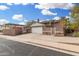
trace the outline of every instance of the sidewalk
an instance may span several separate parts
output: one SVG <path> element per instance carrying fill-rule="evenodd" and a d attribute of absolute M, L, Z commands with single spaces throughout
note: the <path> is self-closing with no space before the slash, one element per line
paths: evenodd
<path fill-rule="evenodd" d="M 50 49 L 55 50 L 66 53 L 74 55 L 79 55 L 79 38 L 69 37 L 57 37 L 44 35 L 32 34 L 24 34 L 22 35 L 16 36 L 12 36 L 0 35 L 0 38 L 5 38 L 11 40 L 22 42 L 28 44 L 30 44 L 42 47 Z"/>

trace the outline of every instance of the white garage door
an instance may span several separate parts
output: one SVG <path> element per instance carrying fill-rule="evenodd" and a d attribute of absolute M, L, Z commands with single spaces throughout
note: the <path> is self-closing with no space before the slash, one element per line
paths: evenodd
<path fill-rule="evenodd" d="M 42 27 L 32 27 L 32 33 L 42 34 Z"/>

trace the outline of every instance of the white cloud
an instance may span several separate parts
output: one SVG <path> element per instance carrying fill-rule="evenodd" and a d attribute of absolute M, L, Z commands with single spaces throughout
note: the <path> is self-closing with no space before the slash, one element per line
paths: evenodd
<path fill-rule="evenodd" d="M 27 5 L 29 3 L 30 3 L 31 0 L 0 0 L 0 3 L 7 3 L 9 5 L 14 5 L 12 4 L 20 5 L 18 4 Z"/>
<path fill-rule="evenodd" d="M 13 5 L 13 3 L 7 3 L 7 5 Z"/>
<path fill-rule="evenodd" d="M 41 3 L 40 4 L 36 4 L 35 7 L 36 8 L 43 10 L 40 12 L 44 15 L 56 15 L 58 14 L 50 11 L 48 10 L 50 9 L 60 8 L 63 9 L 70 9 L 75 5 L 71 3 L 43 3 L 45 4 Z"/>
<path fill-rule="evenodd" d="M 9 21 L 5 19 L 0 19 L 0 25 L 2 25 L 8 23 L 9 23 Z"/>
<path fill-rule="evenodd" d="M 47 21 L 52 20 L 50 19 L 44 19 Z"/>
<path fill-rule="evenodd" d="M 25 25 L 25 22 L 21 22 L 18 24 L 22 25 Z"/>
<path fill-rule="evenodd" d="M 41 4 L 35 5 L 35 8 L 42 9 L 47 9 L 60 8 L 65 8 L 69 9 L 73 7 L 75 5 L 71 3 L 48 3 L 46 4 Z"/>
<path fill-rule="evenodd" d="M 14 15 L 13 15 L 12 19 L 19 21 L 23 20 L 23 15 L 21 14 L 16 14 Z"/>
<path fill-rule="evenodd" d="M 28 22 L 28 20 L 24 20 L 24 22 Z"/>
<path fill-rule="evenodd" d="M 7 3 L 7 5 L 17 5 L 21 4 L 22 5 L 26 5 L 30 3 Z"/>
<path fill-rule="evenodd" d="M 69 16 L 65 16 L 67 18 L 71 18 Z"/>
<path fill-rule="evenodd" d="M 60 20 L 61 18 L 57 16 L 52 19 L 54 20 Z"/>
<path fill-rule="evenodd" d="M 40 20 L 40 22 L 47 21 L 51 20 L 49 19 L 44 19 Z"/>
<path fill-rule="evenodd" d="M 6 10 L 10 8 L 4 5 L 0 5 L 0 10 Z"/>
<path fill-rule="evenodd" d="M 57 15 L 57 13 L 54 13 L 48 10 L 45 9 L 40 12 L 44 15 Z"/>

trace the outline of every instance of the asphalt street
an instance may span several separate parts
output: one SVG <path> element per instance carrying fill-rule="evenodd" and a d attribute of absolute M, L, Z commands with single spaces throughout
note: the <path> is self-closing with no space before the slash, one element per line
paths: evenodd
<path fill-rule="evenodd" d="M 64 53 L 53 50 L 51 50 L 44 48 L 36 46 L 34 46 L 32 45 L 19 42 L 6 39 L 0 38 L 0 56 L 71 56 L 71 55 Z"/>

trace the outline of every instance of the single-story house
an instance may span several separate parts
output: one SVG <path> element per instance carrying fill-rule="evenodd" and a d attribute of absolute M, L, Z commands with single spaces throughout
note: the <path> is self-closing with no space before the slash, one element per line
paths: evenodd
<path fill-rule="evenodd" d="M 53 33 L 53 22 L 45 21 L 41 23 L 44 24 L 43 29 L 43 34 L 52 35 Z"/>
<path fill-rule="evenodd" d="M 24 33 L 26 33 L 26 27 L 24 25 L 14 24 L 9 24 L 11 23 L 3 25 L 3 34 L 10 35 L 16 35 Z"/>
<path fill-rule="evenodd" d="M 32 24 L 31 28 L 32 27 L 31 29 L 33 34 L 34 33 L 39 34 L 43 34 L 43 30 L 44 24 L 39 23 L 34 23 L 36 24 Z"/>
<path fill-rule="evenodd" d="M 63 20 L 57 20 L 53 21 L 53 19 L 50 23 L 50 21 L 46 21 L 33 24 L 32 25 L 32 33 L 45 34 L 50 35 L 63 36 L 64 36 L 64 25 L 62 21 Z"/>
<path fill-rule="evenodd" d="M 57 20 L 59 21 L 54 21 L 53 26 L 53 31 L 55 36 L 64 36 L 64 26 L 65 26 L 63 22 L 63 20 Z"/>

